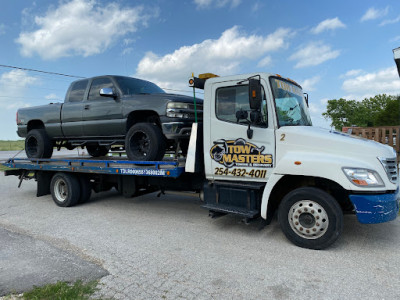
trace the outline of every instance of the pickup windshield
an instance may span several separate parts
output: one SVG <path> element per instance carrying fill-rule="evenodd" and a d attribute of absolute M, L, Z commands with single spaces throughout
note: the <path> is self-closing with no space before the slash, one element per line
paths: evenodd
<path fill-rule="evenodd" d="M 298 86 L 288 81 L 277 78 L 270 78 L 271 85 L 275 101 L 276 111 L 278 119 L 279 127 L 284 126 L 312 126 L 311 120 L 307 106 L 306 102 L 303 95 L 302 89 Z"/>
<path fill-rule="evenodd" d="M 166 93 L 162 89 L 153 83 L 147 81 L 134 78 L 126 77 L 114 77 L 117 82 L 121 90 L 123 95 L 144 94 L 153 94 Z"/>

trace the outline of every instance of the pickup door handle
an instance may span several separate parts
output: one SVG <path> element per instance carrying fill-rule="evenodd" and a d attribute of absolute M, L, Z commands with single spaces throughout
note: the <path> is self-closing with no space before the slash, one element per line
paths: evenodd
<path fill-rule="evenodd" d="M 86 110 L 90 109 L 90 105 L 85 105 L 84 108 Z"/>

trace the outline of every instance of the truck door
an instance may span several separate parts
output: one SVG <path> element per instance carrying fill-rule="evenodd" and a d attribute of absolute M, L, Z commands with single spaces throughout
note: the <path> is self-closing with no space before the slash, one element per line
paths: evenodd
<path fill-rule="evenodd" d="M 270 101 L 266 101 L 266 94 L 270 94 L 268 85 L 264 81 L 263 88 L 263 101 L 261 111 L 261 119 L 250 121 L 249 88 L 247 84 L 237 84 L 238 80 L 237 81 L 217 83 L 213 84 L 211 91 L 214 103 L 210 108 L 210 127 L 205 126 L 205 163 L 210 165 L 206 166 L 207 178 L 213 180 L 252 181 L 267 181 L 274 166 L 275 150 L 275 137 L 272 113 L 272 107 Z M 245 119 L 237 119 L 237 111 L 242 111 L 242 116 L 249 116 Z M 253 133 L 252 136 L 248 135 L 248 123 L 251 122 L 250 129 Z"/>
<path fill-rule="evenodd" d="M 109 77 L 100 77 L 92 80 L 87 100 L 84 103 L 83 114 L 83 118 L 84 125 L 83 129 L 85 137 L 114 136 L 119 136 L 123 135 L 122 114 L 122 106 L 120 100 L 109 97 L 100 96 L 100 89 L 105 88 L 115 88 L 113 83 Z"/>
<path fill-rule="evenodd" d="M 88 80 L 80 80 L 73 83 L 72 84 L 68 92 L 64 103 L 61 110 L 62 130 L 64 136 L 69 137 L 81 137 L 83 134 L 82 125 L 82 121 L 83 101 L 86 89 L 88 84 Z"/>

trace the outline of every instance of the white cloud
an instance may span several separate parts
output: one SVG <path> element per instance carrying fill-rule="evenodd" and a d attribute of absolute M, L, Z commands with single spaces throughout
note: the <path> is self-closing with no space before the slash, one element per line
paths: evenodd
<path fill-rule="evenodd" d="M 346 25 L 341 22 L 338 17 L 331 19 L 327 19 L 318 24 L 317 26 L 311 29 L 311 32 L 315 34 L 318 34 L 328 30 L 334 30 L 340 28 L 346 28 Z"/>
<path fill-rule="evenodd" d="M 193 71 L 195 74 L 209 72 L 221 75 L 232 74 L 239 71 L 240 64 L 246 60 L 255 60 L 266 55 L 266 53 L 284 48 L 287 44 L 287 40 L 292 34 L 291 30 L 282 28 L 278 29 L 274 32 L 266 36 L 254 35 L 247 35 L 239 30 L 237 25 L 223 32 L 221 36 L 216 40 L 209 39 L 197 44 L 187 46 L 183 46 L 171 53 L 161 56 L 149 51 L 139 63 L 136 72 L 136 76 L 154 81 L 163 87 L 171 87 L 181 85 L 186 86 L 187 79 Z"/>
<path fill-rule="evenodd" d="M 257 65 L 257 67 L 265 67 L 271 64 L 272 60 L 273 59 L 269 56 L 264 57 L 262 60 L 261 59 Z"/>
<path fill-rule="evenodd" d="M 320 76 L 315 76 L 311 78 L 309 78 L 301 82 L 300 84 L 305 92 L 315 91 L 315 86 L 320 80 L 321 79 Z"/>
<path fill-rule="evenodd" d="M 116 3 L 110 3 L 106 5 L 100 5 L 94 0 L 73 0 L 69 2 L 61 2 L 59 6 L 48 10 L 45 16 L 36 16 L 34 20 L 38 28 L 37 30 L 30 32 L 21 32 L 16 42 L 21 45 L 21 54 L 24 56 L 31 56 L 36 53 L 44 59 L 55 59 L 68 56 L 77 55 L 81 55 L 85 57 L 103 52 L 117 39 L 130 33 L 137 31 L 140 25 L 144 26 L 151 16 L 145 12 L 143 7 L 137 7 L 133 8 L 125 7 L 121 7 Z"/>
<path fill-rule="evenodd" d="M 395 42 L 400 41 L 400 35 L 395 37 L 391 39 L 390 38 L 390 42 Z"/>
<path fill-rule="evenodd" d="M 379 71 L 365 74 L 351 78 L 347 79 L 343 82 L 342 89 L 349 94 L 346 99 L 353 99 L 360 100 L 365 98 L 374 96 L 378 94 L 388 94 L 395 95 L 399 94 L 400 88 L 400 81 L 396 67 L 391 67 Z"/>
<path fill-rule="evenodd" d="M 289 57 L 289 60 L 293 60 L 298 61 L 294 68 L 301 68 L 311 66 L 315 66 L 320 64 L 328 60 L 334 59 L 340 55 L 340 50 L 332 50 L 330 45 L 326 45 L 322 42 L 312 42 L 307 45 L 299 50 L 295 53 Z"/>
<path fill-rule="evenodd" d="M 45 96 L 45 99 L 48 100 L 54 101 L 58 101 L 62 100 L 62 98 L 53 93 L 50 94 Z"/>
<path fill-rule="evenodd" d="M 241 2 L 241 0 L 194 0 L 194 2 L 197 6 L 197 8 L 204 8 L 215 7 L 219 8 L 227 6 L 229 6 L 232 8 L 237 7 Z"/>
<path fill-rule="evenodd" d="M 390 24 L 394 24 L 400 22 L 400 14 L 398 17 L 394 19 L 389 19 L 385 20 L 379 24 L 381 25 L 379 26 L 382 26 Z"/>
<path fill-rule="evenodd" d="M 33 85 L 38 83 L 38 79 L 34 77 L 29 75 L 28 72 L 21 70 L 13 70 L 1 74 L 0 79 L 0 87 L 1 93 L 0 104 L 0 108 L 8 110 L 13 109 L 24 106 L 28 106 L 18 97 L 23 97 L 29 87 Z"/>
<path fill-rule="evenodd" d="M 386 8 L 382 9 L 376 9 L 373 7 L 369 8 L 363 16 L 362 15 L 361 22 L 363 22 L 365 21 L 377 19 L 383 17 L 387 15 L 389 11 L 389 7 L 387 6 Z"/>
<path fill-rule="evenodd" d="M 364 71 L 361 69 L 353 69 L 348 71 L 344 74 L 343 74 L 338 77 L 341 78 L 352 77 L 357 76 L 363 73 Z"/>

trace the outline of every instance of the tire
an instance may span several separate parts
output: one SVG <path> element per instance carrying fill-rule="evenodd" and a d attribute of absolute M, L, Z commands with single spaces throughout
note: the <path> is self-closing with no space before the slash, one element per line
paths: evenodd
<path fill-rule="evenodd" d="M 109 148 L 105 146 L 95 145 L 89 145 L 87 146 L 86 147 L 87 151 L 90 156 L 95 157 L 99 157 L 104 156 L 109 152 Z"/>
<path fill-rule="evenodd" d="M 90 198 L 92 190 L 91 185 L 89 178 L 84 175 L 80 175 L 79 177 L 80 189 L 80 195 L 78 201 L 79 204 L 87 202 Z"/>
<path fill-rule="evenodd" d="M 128 158 L 133 161 L 155 161 L 162 160 L 164 156 L 166 147 L 166 142 L 161 130 L 161 129 L 154 124 L 148 123 L 139 123 L 132 126 L 129 130 L 126 137 L 125 142 L 125 148 Z"/>
<path fill-rule="evenodd" d="M 320 189 L 312 187 L 304 187 L 293 190 L 284 197 L 279 207 L 278 217 L 281 228 L 285 235 L 291 242 L 300 247 L 318 250 L 326 248 L 334 243 L 339 237 L 343 229 L 343 213 L 341 208 L 333 196 Z"/>
<path fill-rule="evenodd" d="M 28 158 L 51 158 L 53 151 L 53 144 L 52 142 L 46 133 L 44 129 L 33 129 L 28 132 L 25 141 L 25 151 Z"/>
<path fill-rule="evenodd" d="M 79 179 L 73 174 L 59 172 L 54 175 L 51 181 L 50 186 L 52 197 L 54 201 L 58 206 L 63 207 L 68 207 L 73 206 L 77 204 L 80 198 L 81 194 L 81 189 Z"/>

